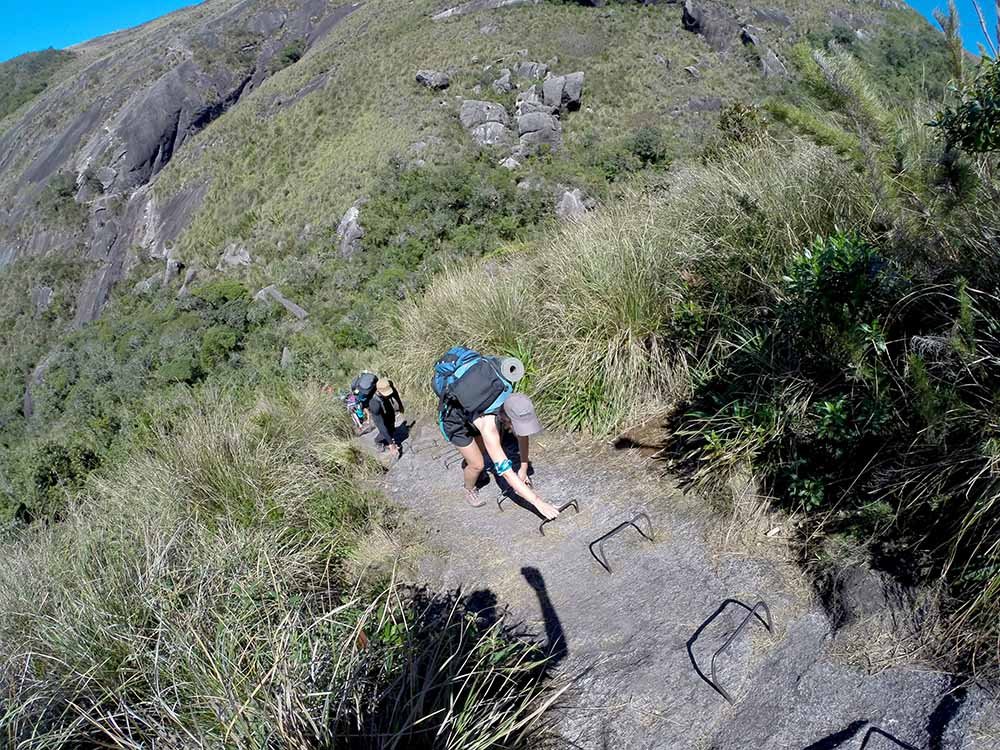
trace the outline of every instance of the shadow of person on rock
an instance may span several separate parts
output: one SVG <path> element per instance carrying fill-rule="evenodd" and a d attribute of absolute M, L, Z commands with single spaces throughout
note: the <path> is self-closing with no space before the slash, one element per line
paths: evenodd
<path fill-rule="evenodd" d="M 545 667 L 546 672 L 553 670 L 568 654 L 568 647 L 566 637 L 560 620 L 547 591 L 544 579 L 539 570 L 534 567 L 522 567 L 520 572 L 528 584 L 535 592 L 538 598 L 544 625 L 546 640 L 544 651 L 547 661 Z"/>
<path fill-rule="evenodd" d="M 405 452 L 404 443 L 410 439 L 412 430 L 416 423 L 415 418 L 407 422 L 405 419 L 395 426 L 393 435 L 395 443 L 399 448 L 400 457 Z"/>

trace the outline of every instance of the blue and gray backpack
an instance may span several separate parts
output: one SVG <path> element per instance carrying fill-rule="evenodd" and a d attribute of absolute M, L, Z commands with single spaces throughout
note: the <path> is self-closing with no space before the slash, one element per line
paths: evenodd
<path fill-rule="evenodd" d="M 495 413 L 513 391 L 513 384 L 502 376 L 497 358 L 485 356 L 467 347 L 457 346 L 448 350 L 435 364 L 432 386 L 439 399 L 439 412 L 449 408 L 458 408 L 465 412 L 466 418 L 472 419 L 484 414 Z"/>

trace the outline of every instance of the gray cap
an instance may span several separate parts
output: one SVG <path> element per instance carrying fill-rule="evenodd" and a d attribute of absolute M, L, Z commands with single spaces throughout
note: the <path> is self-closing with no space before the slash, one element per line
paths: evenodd
<path fill-rule="evenodd" d="M 531 399 L 520 393 L 513 393 L 504 401 L 503 408 L 510 421 L 515 434 L 520 437 L 526 437 L 541 433 L 543 429 L 538 419 Z"/>

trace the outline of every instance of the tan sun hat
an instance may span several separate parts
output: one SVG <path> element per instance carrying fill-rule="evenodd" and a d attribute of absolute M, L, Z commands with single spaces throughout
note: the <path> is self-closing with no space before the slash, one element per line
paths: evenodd
<path fill-rule="evenodd" d="M 376 389 L 378 393 L 384 396 L 390 396 L 394 392 L 394 388 L 389 380 L 384 378 L 377 380 Z"/>
<path fill-rule="evenodd" d="M 541 433 L 543 429 L 538 419 L 531 399 L 522 393 L 513 393 L 504 401 L 503 408 L 511 423 L 514 433 L 520 437 L 527 437 Z"/>

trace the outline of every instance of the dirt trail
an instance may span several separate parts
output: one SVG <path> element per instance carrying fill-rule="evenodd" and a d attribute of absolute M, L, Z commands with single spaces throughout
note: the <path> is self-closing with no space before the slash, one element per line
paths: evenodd
<path fill-rule="evenodd" d="M 388 495 L 415 514 L 429 531 L 428 547 L 436 551 L 421 560 L 420 581 L 448 589 L 460 589 L 483 607 L 494 607 L 512 622 L 523 623 L 551 645 L 561 673 L 578 678 L 576 686 L 557 715 L 558 727 L 573 748 L 683 748 L 820 750 L 907 747 L 935 750 L 1000 748 L 1000 732 L 985 725 L 996 722 L 997 708 L 978 687 L 955 692 L 951 676 L 914 667 L 898 666 L 870 675 L 835 658 L 838 644 L 829 621 L 796 569 L 775 555 L 726 554 L 711 543 L 720 535 L 695 502 L 648 470 L 636 454 L 553 435 L 542 437 L 533 455 L 539 494 L 555 504 L 578 500 L 579 514 L 569 509 L 540 534 L 538 517 L 507 499 L 498 510 L 495 484 L 481 491 L 491 502 L 479 509 L 468 508 L 461 499 L 461 466 L 444 464 L 455 452 L 445 446 L 433 425 L 419 425 L 405 444 L 407 449 L 385 476 Z M 751 605 L 764 599 L 773 618 L 774 634 L 752 621 L 718 660 L 718 679 L 737 701 L 732 706 L 699 675 L 692 661 L 708 676 L 712 656 L 748 613 L 736 603 L 719 610 L 728 598 Z M 589 553 L 588 543 L 641 511 L 653 521 L 654 541 L 648 542 L 630 528 L 606 542 L 606 554 L 613 573 L 607 573 Z"/>

